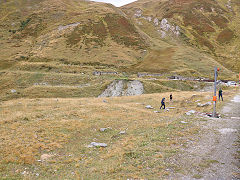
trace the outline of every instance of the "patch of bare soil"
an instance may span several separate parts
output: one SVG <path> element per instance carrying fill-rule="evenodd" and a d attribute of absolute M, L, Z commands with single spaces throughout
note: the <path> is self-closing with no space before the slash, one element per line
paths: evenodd
<path fill-rule="evenodd" d="M 239 147 L 240 141 L 239 137 L 240 127 L 240 91 L 233 99 L 224 106 L 221 112 L 224 116 L 224 118 L 215 118 L 203 119 L 197 122 L 201 129 L 200 135 L 193 140 L 188 142 L 187 147 L 183 149 L 183 153 L 174 159 L 175 163 L 179 168 L 179 173 L 173 172 L 168 179 L 182 179 L 186 180 L 191 179 L 222 180 L 231 180 L 240 179 L 240 163 L 239 159 L 240 145 Z"/>

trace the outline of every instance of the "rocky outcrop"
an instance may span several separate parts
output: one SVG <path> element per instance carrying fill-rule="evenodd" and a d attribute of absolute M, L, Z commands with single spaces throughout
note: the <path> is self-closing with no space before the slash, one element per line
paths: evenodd
<path fill-rule="evenodd" d="M 134 81 L 120 80 L 114 80 L 101 95 L 98 96 L 101 97 L 108 97 L 125 96 L 130 96 L 139 95 L 143 94 L 144 90 L 143 84 L 139 81 L 135 80 Z"/>

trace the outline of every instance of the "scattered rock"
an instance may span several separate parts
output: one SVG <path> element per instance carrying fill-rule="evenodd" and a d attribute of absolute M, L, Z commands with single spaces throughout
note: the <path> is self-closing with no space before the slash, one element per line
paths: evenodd
<path fill-rule="evenodd" d="M 199 103 L 198 102 L 197 107 L 204 107 L 208 106 L 212 104 L 211 102 L 208 102 L 204 104 Z"/>
<path fill-rule="evenodd" d="M 109 102 L 107 100 L 103 100 L 104 104 L 105 103 Z"/>
<path fill-rule="evenodd" d="M 126 134 L 126 131 L 120 131 L 119 134 L 121 135 Z"/>
<path fill-rule="evenodd" d="M 107 128 L 100 128 L 100 131 L 103 132 L 108 130 L 112 128 L 109 127 Z"/>
<path fill-rule="evenodd" d="M 160 111 L 154 111 L 154 113 L 160 113 Z"/>
<path fill-rule="evenodd" d="M 12 88 L 11 93 L 16 93 L 17 92 L 14 88 L 13 90 Z"/>
<path fill-rule="evenodd" d="M 99 143 L 93 142 L 89 145 L 88 146 L 89 148 L 94 147 L 107 147 L 107 144 L 103 143 Z"/>
<path fill-rule="evenodd" d="M 148 105 L 144 107 L 147 109 L 152 109 L 154 108 L 150 105 Z"/>
<path fill-rule="evenodd" d="M 180 122 L 183 124 L 188 124 L 188 122 L 182 121 Z"/>
<path fill-rule="evenodd" d="M 192 110 L 187 112 L 186 111 L 186 115 L 190 116 L 191 115 L 196 113 L 196 111 Z"/>
<path fill-rule="evenodd" d="M 78 22 L 76 23 L 75 23 L 63 26 L 61 25 L 58 27 L 58 31 L 60 31 L 70 28 L 78 26 L 80 23 Z"/>

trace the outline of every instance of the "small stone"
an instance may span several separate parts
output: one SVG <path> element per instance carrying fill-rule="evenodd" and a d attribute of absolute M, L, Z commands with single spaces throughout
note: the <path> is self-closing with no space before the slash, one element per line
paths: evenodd
<path fill-rule="evenodd" d="M 103 143 L 99 143 L 93 142 L 89 145 L 87 146 L 90 147 L 107 147 L 107 144 Z"/>
<path fill-rule="evenodd" d="M 192 110 L 187 112 L 186 111 L 186 115 L 190 116 L 191 115 L 196 113 L 196 111 Z"/>
<path fill-rule="evenodd" d="M 12 88 L 11 93 L 16 93 L 17 92 L 14 88 L 13 90 Z"/>
<path fill-rule="evenodd" d="M 197 106 L 200 107 L 204 107 L 208 106 L 212 104 L 211 102 L 208 102 L 204 104 L 198 103 Z"/>
<path fill-rule="evenodd" d="M 154 108 L 150 105 L 146 105 L 148 106 L 146 106 L 144 107 L 148 109 L 152 109 Z"/>
<path fill-rule="evenodd" d="M 154 113 L 160 113 L 160 111 L 154 111 Z"/>
<path fill-rule="evenodd" d="M 119 134 L 121 135 L 126 134 L 126 131 L 120 131 Z"/>
<path fill-rule="evenodd" d="M 189 122 L 181 121 L 182 124 L 187 124 Z"/>
<path fill-rule="evenodd" d="M 103 132 L 107 130 L 109 128 L 100 128 L 100 131 Z"/>

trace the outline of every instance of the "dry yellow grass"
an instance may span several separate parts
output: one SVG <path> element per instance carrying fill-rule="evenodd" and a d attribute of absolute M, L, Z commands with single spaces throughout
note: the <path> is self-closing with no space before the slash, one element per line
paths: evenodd
<path fill-rule="evenodd" d="M 107 102 L 103 102 L 104 98 L 60 99 L 17 99 L 0 103 L 0 165 L 0 177 L 25 178 L 35 178 L 39 175 L 40 179 L 49 178 L 56 178 L 60 179 L 67 178 L 101 179 L 144 178 L 162 178 L 168 174 L 167 169 L 177 170 L 179 169 L 169 162 L 168 158 L 176 154 L 187 139 L 198 133 L 198 129 L 193 122 L 199 119 L 191 116 L 186 116 L 183 114 L 189 110 L 206 111 L 211 112 L 211 106 L 206 109 L 197 108 L 195 101 L 199 99 L 203 102 L 211 101 L 211 93 L 193 92 L 173 92 L 174 102 L 167 101 L 167 107 L 177 107 L 168 112 L 163 110 L 158 113 L 152 112 L 159 109 L 161 97 L 168 97 L 169 93 L 156 94 L 127 97 L 106 98 Z M 107 148 L 86 148 L 92 142 L 100 142 L 109 144 Z M 225 99 L 232 95 L 235 91 L 224 91 Z M 42 155 L 50 158 L 41 162 L 38 161 Z M 99 128 L 112 127 L 105 132 L 100 132 Z M 145 108 L 146 105 L 151 105 L 156 109 L 150 110 Z M 126 129 L 126 134 L 120 135 L 119 132 Z M 189 124 L 181 124 L 180 121 L 187 121 Z"/>

